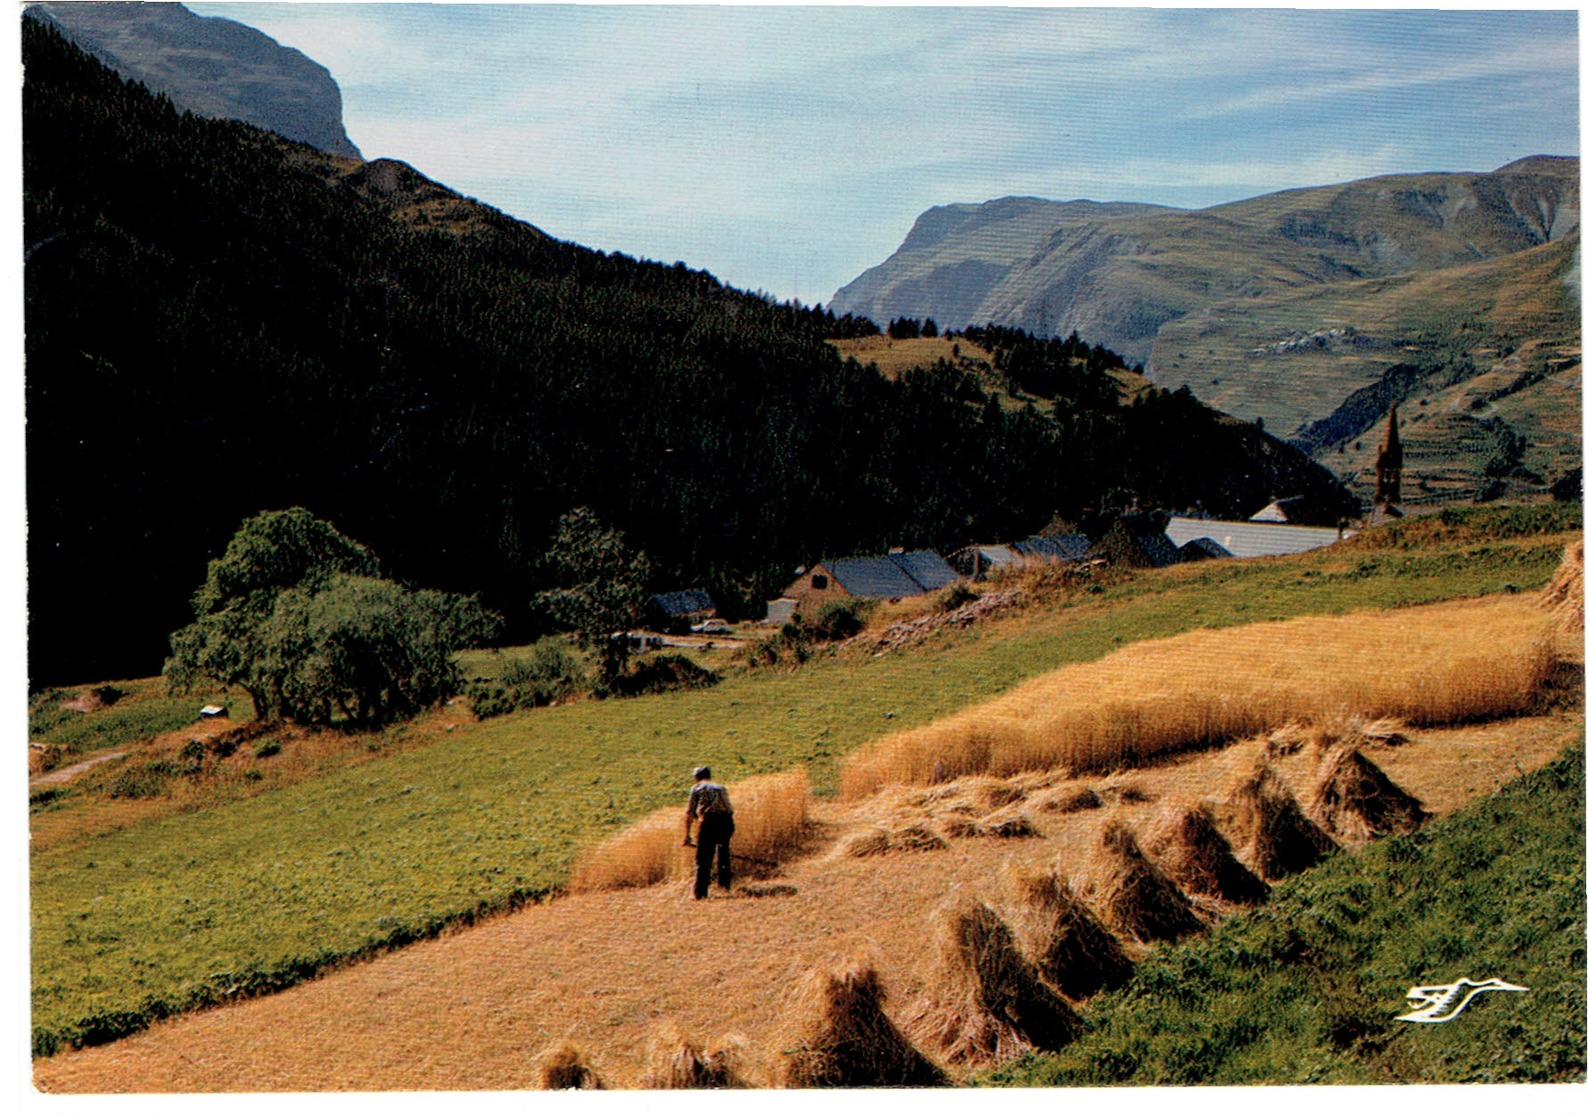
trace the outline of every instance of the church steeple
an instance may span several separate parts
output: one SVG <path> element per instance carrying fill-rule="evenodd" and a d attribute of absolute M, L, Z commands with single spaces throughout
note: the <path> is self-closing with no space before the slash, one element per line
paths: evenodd
<path fill-rule="evenodd" d="M 1376 464 L 1377 479 L 1374 502 L 1377 507 L 1392 506 L 1400 502 L 1403 453 L 1398 431 L 1397 405 L 1392 402 L 1389 412 L 1386 432 L 1378 453 Z"/>

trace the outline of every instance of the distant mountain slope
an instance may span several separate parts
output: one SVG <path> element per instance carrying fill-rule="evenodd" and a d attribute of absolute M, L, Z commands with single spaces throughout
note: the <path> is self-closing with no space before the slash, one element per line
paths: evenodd
<path fill-rule="evenodd" d="M 1223 299 L 1274 295 L 1316 285 L 1489 259 L 1562 238 L 1579 227 L 1578 160 L 1535 156 L 1489 173 L 1400 175 L 1284 192 L 1197 211 L 1130 205 L 1012 199 L 929 210 L 894 255 L 834 294 L 831 306 L 837 312 L 863 313 L 879 321 L 930 316 L 949 328 L 990 321 L 1051 337 L 1077 333 L 1134 361 L 1150 360 L 1158 330 L 1166 323 Z"/>
<path fill-rule="evenodd" d="M 657 590 L 702 586 L 730 613 L 780 589 L 796 564 L 894 546 L 943 548 L 1034 532 L 1054 515 L 1134 501 L 1247 515 L 1277 494 L 1309 493 L 1345 511 L 1351 500 L 1333 477 L 1298 451 L 1176 393 L 1121 388 L 1117 354 L 1003 333 L 983 343 L 995 366 L 1045 406 L 1012 406 L 957 368 L 935 366 L 890 378 L 839 357 L 826 339 L 876 327 L 728 288 L 704 272 L 601 253 L 555 240 L 387 159 L 359 165 L 245 125 L 182 114 L 30 20 L 24 21 L 23 158 L 30 678 L 35 684 L 123 677 L 157 670 L 168 634 L 189 619 L 188 596 L 244 516 L 300 503 L 373 549 L 400 581 L 479 593 L 525 636 L 536 631 L 530 600 L 553 577 L 544 561 L 559 515 L 588 506 L 652 558 Z"/>
<path fill-rule="evenodd" d="M 362 158 L 344 131 L 340 90 L 327 69 L 294 49 L 284 47 L 258 30 L 227 19 L 199 16 L 177 3 L 82 3 L 43 3 L 29 8 L 30 13 L 48 18 L 76 43 L 121 74 L 170 97 L 177 106 L 206 117 L 237 120 L 268 129 L 333 154 Z"/>

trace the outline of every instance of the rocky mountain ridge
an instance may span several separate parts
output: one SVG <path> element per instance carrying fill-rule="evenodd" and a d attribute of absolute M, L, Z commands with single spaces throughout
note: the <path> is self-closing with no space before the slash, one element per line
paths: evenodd
<path fill-rule="evenodd" d="M 1057 337 L 1074 331 L 1133 360 L 1158 365 L 1153 347 L 1164 324 L 1225 299 L 1261 297 L 1323 284 L 1478 262 L 1558 240 L 1576 230 L 1581 216 L 1577 158 L 1534 155 L 1491 172 L 1392 175 L 1329 186 L 1291 190 L 1195 211 L 1126 203 L 1060 202 L 1020 197 L 927 210 L 895 254 L 838 291 L 830 302 L 834 312 L 862 314 L 884 323 L 896 317 L 931 318 L 949 329 L 988 321 Z"/>
<path fill-rule="evenodd" d="M 27 8 L 28 15 L 48 21 L 71 40 L 125 78 L 135 80 L 170 98 L 175 105 L 201 116 L 242 121 L 343 157 L 362 158 L 344 129 L 340 88 L 324 66 L 253 28 L 228 19 L 199 16 L 178 3 L 91 3 L 41 3 Z"/>

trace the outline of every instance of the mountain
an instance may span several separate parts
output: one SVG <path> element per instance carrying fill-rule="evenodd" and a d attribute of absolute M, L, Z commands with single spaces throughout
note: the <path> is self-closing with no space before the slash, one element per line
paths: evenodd
<path fill-rule="evenodd" d="M 839 355 L 830 338 L 877 333 L 875 324 L 732 289 L 706 273 L 562 243 L 388 159 L 358 164 L 241 123 L 195 117 L 112 73 L 31 18 L 24 22 L 23 157 L 30 683 L 146 675 L 159 667 L 169 633 L 190 620 L 189 597 L 242 519 L 263 510 L 302 505 L 373 549 L 397 581 L 477 594 L 507 616 L 514 641 L 541 630 L 531 599 L 555 574 L 546 558 L 561 514 L 586 506 L 651 558 L 656 590 L 703 586 L 731 616 L 749 612 L 784 585 L 795 565 L 897 545 L 940 549 L 1034 533 L 1053 518 L 1132 502 L 1248 515 L 1276 495 L 1306 494 L 1346 513 L 1352 501 L 1332 475 L 1295 449 L 1176 393 L 1117 378 L 1123 361 L 1103 348 L 987 331 L 987 380 L 942 361 L 893 376 Z"/>
<path fill-rule="evenodd" d="M 894 255 L 836 293 L 831 309 L 877 319 L 933 317 L 945 329 L 988 320 L 1052 337 L 1074 333 L 1143 364 L 1155 382 L 1170 389 L 1183 384 L 1215 406 L 1317 449 L 1322 432 L 1303 433 L 1414 354 L 1422 381 L 1455 381 L 1489 373 L 1489 355 L 1536 383 L 1569 369 L 1580 344 L 1578 286 L 1579 160 L 1537 155 L 1490 172 L 1399 175 L 1277 193 L 1201 210 L 1021 198 L 929 209 Z M 1581 460 L 1579 436 L 1519 467 L 1536 476 Z M 1489 459 L 1480 449 L 1462 464 L 1452 457 L 1450 494 L 1476 489 Z M 1514 409 L 1523 441 L 1547 434 L 1531 408 Z M 1581 405 L 1563 398 L 1563 429 Z M 1367 419 L 1359 398 L 1351 413 Z"/>
<path fill-rule="evenodd" d="M 83 3 L 36 4 L 27 11 L 54 24 L 70 39 L 123 76 L 168 96 L 176 106 L 203 116 L 250 123 L 333 154 L 362 158 L 344 131 L 340 90 L 327 69 L 299 52 L 283 46 L 254 28 L 224 18 L 199 16 L 176 3 Z"/>

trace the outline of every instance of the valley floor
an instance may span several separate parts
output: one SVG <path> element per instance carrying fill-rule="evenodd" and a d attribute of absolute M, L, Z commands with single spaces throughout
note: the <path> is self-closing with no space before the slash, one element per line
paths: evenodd
<path fill-rule="evenodd" d="M 35 1061 L 35 1084 L 46 1093 L 522 1089 L 532 1085 L 535 1055 L 569 1040 L 610 1086 L 637 1087 L 651 1042 L 668 1021 L 697 1042 L 734 1034 L 744 1038 L 746 1078 L 766 1083 L 790 992 L 807 970 L 862 952 L 875 962 L 896 1014 L 921 992 L 930 958 L 934 908 L 956 891 L 994 899 L 1002 866 L 1011 858 L 1051 864 L 1079 859 L 1106 816 L 1144 820 L 1169 798 L 1221 798 L 1250 755 L 1248 743 L 1071 783 L 1097 789 L 1116 806 L 1066 815 L 1031 811 L 1038 838 L 958 838 L 942 849 L 857 859 L 836 852 L 843 837 L 872 823 L 881 801 L 816 804 L 812 850 L 772 879 L 695 903 L 684 881 L 635 890 L 559 898 L 270 996 L 169 1021 L 119 1042 Z M 1442 730 L 1415 730 L 1405 745 L 1373 748 L 1370 758 L 1439 817 L 1552 760 L 1581 730 L 1580 718 L 1562 713 Z M 1306 781 L 1305 753 L 1277 761 L 1278 770 L 1297 789 Z M 1107 795 L 1128 786 L 1138 795 Z"/>

